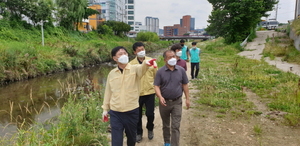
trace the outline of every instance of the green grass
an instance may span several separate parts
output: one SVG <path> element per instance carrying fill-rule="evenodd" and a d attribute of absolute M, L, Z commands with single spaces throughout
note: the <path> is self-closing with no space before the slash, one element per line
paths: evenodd
<path fill-rule="evenodd" d="M 266 40 L 267 44 L 266 42 L 265 48 L 263 51 L 263 56 L 266 57 L 270 57 L 271 60 L 274 60 L 276 56 L 277 57 L 282 57 L 282 61 L 285 61 L 293 63 L 300 64 L 300 51 L 297 50 L 293 45 L 293 41 L 287 36 L 279 36 L 281 37 L 276 37 L 273 39 L 272 39 L 268 37 Z"/>
<path fill-rule="evenodd" d="M 100 35 L 95 32 L 83 33 L 75 31 L 68 31 L 59 27 L 49 27 L 45 26 L 45 46 L 42 46 L 41 41 L 41 33 L 39 27 L 31 27 L 26 29 L 20 26 L 13 28 L 9 25 L 9 21 L 4 20 L 0 20 L 0 46 L 0 83 L 11 81 L 16 81 L 56 72 L 81 68 L 100 63 L 111 61 L 111 54 L 110 56 L 111 49 L 117 46 L 124 46 L 128 50 L 130 55 L 133 55 L 132 44 L 136 41 L 126 37 L 123 38 L 115 36 Z M 157 42 L 145 42 L 145 48 L 148 52 L 152 52 L 162 48 L 169 46 L 171 42 L 165 41 L 159 41 Z"/>
<path fill-rule="evenodd" d="M 106 132 L 108 122 L 102 122 L 102 109 L 101 107 L 103 100 L 102 96 L 103 90 L 99 92 L 87 92 L 87 93 L 75 91 L 65 91 L 69 96 L 66 102 L 61 109 L 60 115 L 41 123 L 35 122 L 29 119 L 23 120 L 21 115 L 14 117 L 11 114 L 11 124 L 17 123 L 18 127 L 18 133 L 14 134 L 11 138 L 6 138 L 2 137 L 0 140 L 0 145 L 33 145 L 31 146 L 40 145 L 72 145 L 76 146 L 87 145 L 99 145 L 108 146 L 108 142 L 109 140 L 107 136 L 109 133 Z M 33 113 L 38 114 L 44 109 L 48 109 L 51 114 L 48 103 L 44 103 L 40 109 L 33 109 L 28 107 L 26 111 L 27 114 L 31 114 Z M 73 87 L 71 86 L 77 87 L 76 84 L 70 82 L 68 85 L 63 85 L 61 86 Z M 88 86 L 86 91 L 91 91 L 93 87 Z M 56 104 L 60 104 L 59 98 L 56 102 Z M 36 104 L 33 99 L 31 104 Z M 11 108 L 13 108 L 13 104 L 11 104 Z"/>
<path fill-rule="evenodd" d="M 262 130 L 260 125 L 254 125 L 253 130 L 256 136 L 260 136 L 262 134 Z"/>
<path fill-rule="evenodd" d="M 297 75 L 288 72 L 284 72 L 276 68 L 263 61 L 253 60 L 236 55 L 239 50 L 233 45 L 225 46 L 221 39 L 214 42 L 206 42 L 201 44 L 203 51 L 201 55 L 200 74 L 199 79 L 191 81 L 199 93 L 196 93 L 196 97 L 200 97 L 195 101 L 199 106 L 203 105 L 215 108 L 217 112 L 227 111 L 226 114 L 230 114 L 234 118 L 254 116 L 260 115 L 262 111 L 255 111 L 255 105 L 246 100 L 245 93 L 243 93 L 242 87 L 246 87 L 256 93 L 260 97 L 265 100 L 269 100 L 267 105 L 270 110 L 277 110 L 290 113 L 285 118 L 289 125 L 298 125 L 300 117 L 300 101 L 299 78 Z"/>

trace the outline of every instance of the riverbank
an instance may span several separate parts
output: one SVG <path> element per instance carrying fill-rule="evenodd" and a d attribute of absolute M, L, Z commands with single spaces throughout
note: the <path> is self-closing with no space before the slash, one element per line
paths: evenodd
<path fill-rule="evenodd" d="M 72 70 L 90 66 L 101 63 L 111 61 L 110 53 L 111 49 L 117 46 L 124 46 L 132 54 L 132 45 L 135 41 L 132 39 L 125 37 L 123 38 L 111 35 L 103 35 L 99 34 L 94 31 L 87 33 L 83 33 L 75 31 L 68 31 L 62 28 L 54 27 L 45 27 L 45 45 L 43 46 L 41 42 L 41 33 L 39 28 L 34 28 L 26 29 L 22 27 L 12 28 L 4 20 L 0 20 L 0 43 L 0 84 L 5 84 L 11 82 L 23 80 L 34 77 Z M 156 42 L 145 42 L 147 52 L 151 52 L 156 50 L 159 48 L 165 48 L 169 46 L 171 42 L 163 41 Z"/>
<path fill-rule="evenodd" d="M 299 76 L 288 72 L 284 72 L 262 60 L 255 60 L 237 55 L 239 52 L 235 45 L 225 45 L 222 39 L 218 39 L 213 41 L 199 43 L 198 46 L 202 49 L 199 79 L 191 80 L 190 86 L 191 94 L 191 109 L 182 111 L 184 113 L 181 126 L 181 145 L 205 145 L 209 146 L 214 145 L 272 145 L 276 146 L 287 145 L 300 145 L 300 140 L 296 137 L 300 134 L 299 129 L 300 110 L 299 105 L 300 101 L 299 92 Z M 76 100 L 78 103 L 71 101 L 63 108 L 63 114 L 58 124 L 53 122 L 50 130 L 44 125 L 40 125 L 40 127 L 32 128 L 27 131 L 21 131 L 22 140 L 18 144 L 41 143 L 52 143 L 57 142 L 61 144 L 75 142 L 90 142 L 96 144 L 108 145 L 109 139 L 103 139 L 108 133 L 102 134 L 96 132 L 104 130 L 108 127 L 101 122 L 101 101 L 97 101 L 101 98 L 101 94 L 92 94 L 70 97 L 70 100 Z M 155 132 L 157 133 L 152 141 L 145 140 L 136 145 L 153 144 L 163 144 L 161 124 L 156 122 L 161 122 L 159 115 L 156 114 L 155 122 Z M 258 38 L 253 41 L 262 40 Z M 33 129 L 39 129 L 35 132 Z M 255 44 L 256 47 L 261 45 Z"/>

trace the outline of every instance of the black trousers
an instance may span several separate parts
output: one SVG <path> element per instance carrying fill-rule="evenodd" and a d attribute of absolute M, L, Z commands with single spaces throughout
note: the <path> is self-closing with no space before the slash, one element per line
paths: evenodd
<path fill-rule="evenodd" d="M 191 63 L 191 77 L 192 79 L 197 78 L 199 71 L 200 70 L 199 63 Z M 196 67 L 196 71 L 195 69 Z"/>
<path fill-rule="evenodd" d="M 142 113 L 143 107 L 144 104 L 146 108 L 146 110 L 145 114 L 147 118 L 147 122 L 146 127 L 148 130 L 149 131 L 153 131 L 154 125 L 154 116 L 155 98 L 155 94 L 149 94 L 151 95 L 140 96 L 139 99 L 139 120 L 137 126 L 137 134 L 139 135 L 143 135 L 142 120 L 143 111 Z"/>
<path fill-rule="evenodd" d="M 138 121 L 138 117 L 139 113 L 138 108 L 135 109 L 127 112 L 119 112 L 110 110 L 109 112 L 110 116 L 111 132 L 112 141 L 111 139 L 112 146 L 122 146 L 123 144 L 123 135 L 124 129 L 127 139 L 127 145 L 130 146 L 135 146 L 136 142 L 136 126 Z"/>

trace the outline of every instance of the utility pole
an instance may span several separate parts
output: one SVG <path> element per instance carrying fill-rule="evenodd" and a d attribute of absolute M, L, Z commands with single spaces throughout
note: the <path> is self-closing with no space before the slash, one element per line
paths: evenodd
<path fill-rule="evenodd" d="M 299 13 L 298 10 L 298 0 L 296 0 L 295 9 L 295 14 L 294 19 L 297 19 L 298 15 L 297 13 Z"/>
<path fill-rule="evenodd" d="M 42 37 L 42 46 L 44 46 L 44 32 L 43 25 L 44 21 L 42 19 L 41 23 L 41 27 Z"/>
<path fill-rule="evenodd" d="M 277 18 L 278 8 L 278 3 L 276 7 L 275 19 L 277 22 Z"/>

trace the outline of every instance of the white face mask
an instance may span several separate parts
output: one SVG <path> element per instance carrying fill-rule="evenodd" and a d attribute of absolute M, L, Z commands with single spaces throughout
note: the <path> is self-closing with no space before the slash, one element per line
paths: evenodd
<path fill-rule="evenodd" d="M 129 61 L 129 59 L 127 55 L 123 55 L 118 58 L 118 62 L 119 62 L 123 64 L 127 64 Z"/>
<path fill-rule="evenodd" d="M 182 51 L 178 51 L 177 53 L 176 51 L 176 56 L 180 57 L 182 55 Z"/>
<path fill-rule="evenodd" d="M 137 57 L 145 57 L 146 53 L 145 51 L 141 51 L 137 53 Z"/>
<path fill-rule="evenodd" d="M 168 60 L 168 64 L 171 66 L 172 66 L 176 65 L 177 61 L 175 58 L 172 58 Z"/>

